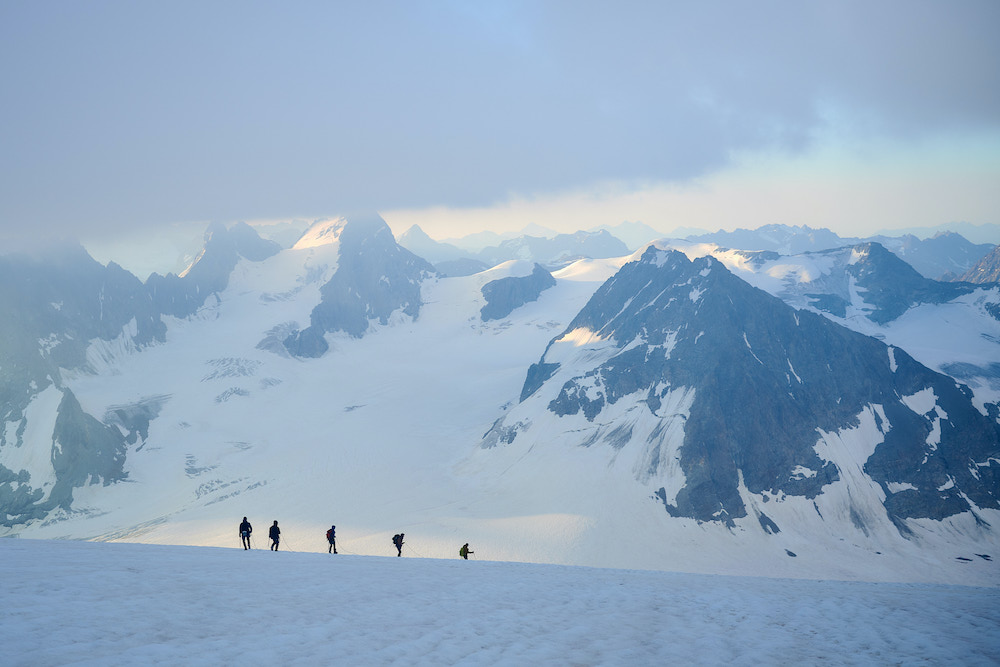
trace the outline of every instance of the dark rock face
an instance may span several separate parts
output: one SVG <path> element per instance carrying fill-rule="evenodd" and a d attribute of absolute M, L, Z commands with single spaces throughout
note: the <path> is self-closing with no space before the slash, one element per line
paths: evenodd
<path fill-rule="evenodd" d="M 970 286 L 957 283 L 939 282 L 925 278 L 909 265 L 877 243 L 868 243 L 855 246 L 855 251 L 861 255 L 861 259 L 847 268 L 847 272 L 854 276 L 858 286 L 866 290 L 863 296 L 865 302 L 875 307 L 868 317 L 878 324 L 884 324 L 897 318 L 914 305 L 920 303 L 944 303 L 973 290 Z"/>
<path fill-rule="evenodd" d="M 206 232 L 204 250 L 192 265 L 182 276 L 153 274 L 147 279 L 146 286 L 159 312 L 181 318 L 188 317 L 197 311 L 211 294 L 223 291 L 228 285 L 230 276 L 241 256 L 252 261 L 262 261 L 282 250 L 278 243 L 261 239 L 254 229 L 242 222 L 229 229 L 218 223 L 211 225 Z"/>
<path fill-rule="evenodd" d="M 137 347 L 164 340 L 166 328 L 140 280 L 116 265 L 100 266 L 78 244 L 64 244 L 39 255 L 6 255 L 0 259 L 0 421 L 19 425 L 12 431 L 0 428 L 0 449 L 28 446 L 22 439 L 28 423 L 27 407 L 40 394 L 55 387 L 63 392 L 52 439 L 60 445 L 52 450 L 51 459 L 56 482 L 47 494 L 25 470 L 9 470 L 0 466 L 0 477 L 11 485 L 0 485 L 0 523 L 9 526 L 43 516 L 54 507 L 67 505 L 73 488 L 88 480 L 114 481 L 121 478 L 125 444 L 118 429 L 109 429 L 82 411 L 73 394 L 62 387 L 61 369 L 87 369 L 87 346 L 95 339 L 110 341 L 124 335 Z"/>
<path fill-rule="evenodd" d="M 971 283 L 981 284 L 990 283 L 1000 283 L 1000 245 L 998 245 L 965 273 L 960 276 L 959 280 Z"/>
<path fill-rule="evenodd" d="M 110 426 L 117 426 L 125 432 L 125 442 L 130 445 L 140 444 L 137 449 L 141 449 L 148 437 L 150 422 L 158 416 L 163 406 L 169 399 L 170 395 L 161 395 L 146 398 L 133 404 L 110 406 L 104 416 L 103 422 Z"/>
<path fill-rule="evenodd" d="M 339 233 L 340 251 L 337 272 L 320 290 L 322 299 L 311 314 L 311 326 L 290 336 L 284 341 L 289 352 L 298 356 L 317 357 L 326 352 L 328 346 L 322 335 L 327 332 L 343 331 L 354 337 L 361 337 L 368 329 L 372 320 L 387 324 L 390 316 L 397 311 L 414 318 L 418 316 L 421 305 L 420 282 L 435 272 L 431 265 L 398 245 L 386 223 L 378 216 L 348 221 Z"/>
<path fill-rule="evenodd" d="M 278 253 L 282 248 L 277 242 L 261 238 L 254 229 L 244 222 L 238 222 L 228 229 L 228 234 L 237 254 L 251 261 L 260 262 Z"/>
<path fill-rule="evenodd" d="M 492 281 L 483 286 L 481 291 L 487 303 L 481 310 L 481 317 L 482 321 L 502 319 L 519 307 L 527 303 L 536 301 L 544 290 L 557 285 L 554 277 L 536 262 L 531 275 L 523 277 L 508 277 Z"/>
<path fill-rule="evenodd" d="M 85 366 L 87 346 L 92 339 L 111 340 L 121 335 L 134 318 L 134 329 L 130 334 L 132 341 L 139 346 L 164 340 L 166 328 L 141 282 L 131 274 L 113 263 L 105 267 L 93 260 L 80 245 L 68 244 L 53 249 L 42 256 L 12 255 L 0 257 L 0 390 L 0 415 L 9 421 L 18 418 L 30 399 L 28 387 L 33 381 L 37 393 L 59 378 L 59 368 L 74 369 Z M 43 349 L 39 350 L 39 341 L 44 341 Z"/>
<path fill-rule="evenodd" d="M 966 497 L 979 507 L 999 508 L 1000 442 L 996 405 L 986 417 L 973 406 L 970 391 L 950 378 L 927 369 L 899 350 L 840 326 L 815 313 L 794 310 L 780 300 L 741 281 L 712 257 L 689 261 L 683 254 L 649 248 L 639 261 L 627 264 L 598 290 L 565 331 L 584 329 L 614 341 L 618 349 L 609 359 L 565 382 L 547 408 L 558 416 L 581 415 L 591 422 L 623 397 L 641 395 L 649 411 L 655 416 L 670 388 L 693 388 L 695 396 L 685 423 L 679 462 L 686 482 L 672 503 L 660 492 L 669 513 L 704 521 L 728 521 L 748 514 L 739 491 L 740 479 L 750 492 L 816 497 L 825 486 L 843 477 L 836 464 L 817 455 L 818 429 L 827 434 L 858 427 L 861 413 L 873 410 L 880 439 L 869 460 L 857 462 L 885 490 L 887 515 L 903 530 L 905 518 L 941 518 L 972 509 Z M 552 378 L 559 365 L 543 357 L 529 369 L 521 396 L 524 401 Z M 920 395 L 931 398 L 929 411 L 919 415 L 912 406 L 927 403 L 906 398 Z M 761 520 L 765 530 L 777 531 L 772 522 Z"/>
<path fill-rule="evenodd" d="M 57 478 L 49 499 L 50 504 L 68 509 L 72 500 L 72 489 L 90 484 L 102 483 L 106 485 L 125 478 L 126 474 L 123 469 L 128 445 L 119 429 L 104 424 L 82 410 L 78 401 L 71 391 L 65 390 L 58 411 L 53 436 L 52 462 Z"/>
<path fill-rule="evenodd" d="M 317 358 L 323 355 L 329 348 L 321 329 L 317 327 L 308 327 L 307 329 L 299 331 L 297 330 L 290 333 L 283 343 L 288 353 L 296 357 Z"/>
<path fill-rule="evenodd" d="M 208 228 L 204 252 L 183 277 L 152 275 L 145 285 L 134 276 L 113 263 L 105 267 L 94 261 L 78 243 L 62 244 L 35 256 L 13 254 L 0 257 L 0 417 L 3 422 L 19 424 L 15 430 L 0 429 L 0 448 L 28 446 L 22 439 L 28 424 L 28 406 L 44 392 L 56 388 L 64 395 L 56 411 L 51 458 L 53 481 L 47 491 L 26 471 L 0 468 L 0 478 L 12 484 L 0 490 L 0 521 L 8 526 L 41 517 L 56 507 L 69 508 L 73 489 L 88 483 L 109 483 L 122 479 L 126 448 L 145 439 L 150 422 L 159 411 L 153 404 L 127 408 L 108 416 L 109 426 L 83 411 L 73 394 L 62 385 L 61 370 L 88 370 L 87 349 L 94 340 L 112 341 L 122 335 L 137 348 L 165 339 L 166 329 L 161 313 L 184 318 L 194 313 L 210 295 L 226 288 L 232 271 L 241 256 L 258 262 L 278 252 L 279 245 L 261 239 L 251 227 L 241 223 L 228 230 L 219 224 Z M 129 432 L 126 439 L 119 427 Z"/>

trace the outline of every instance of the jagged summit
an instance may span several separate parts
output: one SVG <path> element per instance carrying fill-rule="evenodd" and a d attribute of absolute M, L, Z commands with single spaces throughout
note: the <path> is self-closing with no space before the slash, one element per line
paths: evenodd
<path fill-rule="evenodd" d="M 873 308 L 868 315 L 869 319 L 878 323 L 884 323 L 896 319 L 916 303 L 943 303 L 972 290 L 966 286 L 953 283 L 944 283 L 925 278 L 907 263 L 878 243 L 870 242 L 856 245 L 851 249 L 852 257 L 846 270 L 855 280 L 857 286 L 863 289 L 862 299 Z"/>
<path fill-rule="evenodd" d="M 364 230 L 365 234 L 372 235 L 384 233 L 387 229 L 391 233 L 386 222 L 377 212 L 360 212 L 345 216 L 317 221 L 305 231 L 297 242 L 293 245 L 293 249 L 301 249 L 326 245 L 339 242 L 345 228 L 349 225 L 355 230 Z"/>
<path fill-rule="evenodd" d="M 435 240 L 428 235 L 417 225 L 413 225 L 398 238 L 398 244 L 409 251 L 435 265 L 444 262 L 452 262 L 471 259 L 471 254 L 453 245 Z"/>
<path fill-rule="evenodd" d="M 312 310 L 310 326 L 303 330 L 293 332 L 285 339 L 285 347 L 294 356 L 317 357 L 325 353 L 329 346 L 324 337 L 325 333 L 342 331 L 354 337 L 361 337 L 369 328 L 372 321 L 387 324 L 391 315 L 398 311 L 407 316 L 417 318 L 421 305 L 420 282 L 435 272 L 431 265 L 399 245 L 385 221 L 379 215 L 365 215 L 314 225 L 294 248 L 301 249 L 336 240 L 339 244 L 339 258 L 337 272 L 320 290 L 322 301 Z"/>
<path fill-rule="evenodd" d="M 239 222 L 229 229 L 219 223 L 212 223 L 206 232 L 204 248 L 189 268 L 179 276 L 171 274 L 164 276 L 154 273 L 145 282 L 159 312 L 183 318 L 191 315 L 201 307 L 209 295 L 218 293 L 226 288 L 233 270 L 241 258 L 259 262 L 280 252 L 281 248 L 279 244 L 261 238 L 254 229 L 245 223 Z"/>
<path fill-rule="evenodd" d="M 292 248 L 297 250 L 331 244 L 337 242 L 344 227 L 347 223 L 347 219 L 343 217 L 339 217 L 333 219 L 323 220 L 316 222 L 306 230 Z"/>
<path fill-rule="evenodd" d="M 430 242 L 434 241 L 419 225 L 414 224 L 401 234 L 398 239 L 398 242 L 406 248 L 406 242 Z"/>

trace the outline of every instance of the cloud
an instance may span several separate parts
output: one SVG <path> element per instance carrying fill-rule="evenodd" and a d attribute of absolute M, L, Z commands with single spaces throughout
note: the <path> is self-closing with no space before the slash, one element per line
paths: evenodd
<path fill-rule="evenodd" d="M 397 235 L 415 224 L 437 239 L 460 237 L 475 229 L 490 229 L 499 232 L 516 231 L 534 223 L 563 233 L 632 221 L 643 222 L 669 237 L 676 228 L 726 229 L 753 228 L 771 223 L 831 228 L 844 236 L 870 236 L 881 230 L 936 226 L 953 221 L 995 221 L 1000 207 L 1000 131 L 985 140 L 980 134 L 903 144 L 888 140 L 852 144 L 824 141 L 814 150 L 792 156 L 779 152 L 749 152 L 737 156 L 726 168 L 684 182 L 651 182 L 639 185 L 615 183 L 535 197 L 516 197 L 484 207 L 434 207 L 383 211 L 383 216 Z"/>
<path fill-rule="evenodd" d="M 31 225 L 33 233 L 108 230 L 192 220 L 317 217 L 345 210 L 483 207 L 516 196 L 534 198 L 606 184 L 687 183 L 731 166 L 734 156 L 753 152 L 804 155 L 838 132 L 854 140 L 918 142 L 941 136 L 995 132 L 1000 118 L 1000 49 L 993 33 L 1000 20 L 1000 6 L 993 2 L 901 2 L 621 3 L 542 2 L 480 7 L 466 3 L 399 4 L 141 3 L 6 4 L 0 10 L 0 60 L 6 63 L 0 103 L 0 228 L 9 234 Z"/>

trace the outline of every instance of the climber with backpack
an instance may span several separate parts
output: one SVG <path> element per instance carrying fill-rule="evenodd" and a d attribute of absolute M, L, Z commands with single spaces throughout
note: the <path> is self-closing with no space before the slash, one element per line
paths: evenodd
<path fill-rule="evenodd" d="M 280 537 L 280 528 L 276 519 L 273 524 L 269 530 L 269 536 L 272 541 L 271 550 L 276 551 L 278 550 L 278 548 Z"/>
<path fill-rule="evenodd" d="M 247 517 L 243 517 L 243 521 L 239 526 L 239 532 L 244 549 L 249 551 L 250 547 L 250 536 L 252 532 L 252 526 L 248 521 Z"/>
<path fill-rule="evenodd" d="M 459 553 L 462 559 L 468 560 L 468 555 L 475 552 L 469 550 L 469 545 L 470 544 L 466 543 L 460 548 Z"/>
<path fill-rule="evenodd" d="M 397 549 L 397 556 L 401 556 L 401 552 L 403 544 L 404 534 L 400 533 L 393 536 L 392 541 L 394 545 Z"/>
<path fill-rule="evenodd" d="M 327 530 L 326 535 L 327 540 L 330 546 L 328 552 L 328 553 L 337 554 L 336 546 L 335 541 L 335 525 L 332 525 L 330 529 Z"/>

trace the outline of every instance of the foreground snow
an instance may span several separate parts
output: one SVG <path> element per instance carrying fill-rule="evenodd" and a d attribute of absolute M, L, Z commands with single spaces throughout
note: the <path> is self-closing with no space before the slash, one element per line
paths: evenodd
<path fill-rule="evenodd" d="M 1000 590 L 955 586 L 765 579 L 507 563 L 237 550 L 233 549 L 0 539 L 0 639 L 6 665 L 95 664 L 331 664 L 630 664 L 995 664 L 1000 658 Z"/>

